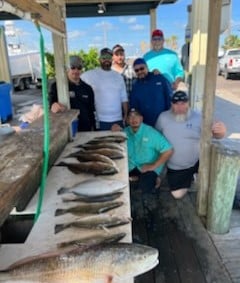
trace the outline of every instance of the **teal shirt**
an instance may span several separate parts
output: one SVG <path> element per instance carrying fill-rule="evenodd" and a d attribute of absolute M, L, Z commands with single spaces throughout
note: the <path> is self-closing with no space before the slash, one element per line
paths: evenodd
<path fill-rule="evenodd" d="M 168 79 L 170 83 L 172 83 L 179 77 L 183 79 L 184 77 L 184 71 L 180 61 L 176 52 L 166 48 L 162 48 L 164 49 L 157 51 L 152 50 L 148 52 L 144 55 L 144 58 L 147 64 L 149 71 L 153 71 L 154 69 L 158 69 L 162 75 L 163 75 Z"/>
<path fill-rule="evenodd" d="M 172 147 L 164 136 L 152 127 L 142 123 L 140 127 L 136 133 L 132 131 L 131 127 L 127 127 L 124 131 L 126 132 L 128 139 L 127 138 L 128 154 L 128 161 L 129 171 L 130 171 L 137 167 L 140 171 L 142 165 L 155 162 L 159 158 L 160 154 L 171 149 Z M 154 170 L 158 175 L 162 171 L 164 163 Z"/>

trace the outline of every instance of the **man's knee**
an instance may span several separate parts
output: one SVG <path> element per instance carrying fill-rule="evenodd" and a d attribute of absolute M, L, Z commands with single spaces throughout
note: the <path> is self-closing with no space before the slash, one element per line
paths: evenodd
<path fill-rule="evenodd" d="M 171 191 L 172 196 L 176 199 L 179 199 L 183 198 L 186 194 L 188 190 L 187 188 L 182 188 L 177 190 Z"/>

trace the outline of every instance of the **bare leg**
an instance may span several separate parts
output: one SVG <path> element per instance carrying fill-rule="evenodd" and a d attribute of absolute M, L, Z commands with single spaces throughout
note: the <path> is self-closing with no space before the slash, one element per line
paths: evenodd
<path fill-rule="evenodd" d="M 172 196 L 176 199 L 180 199 L 184 197 L 188 190 L 187 188 L 182 188 L 177 190 L 171 191 Z"/>

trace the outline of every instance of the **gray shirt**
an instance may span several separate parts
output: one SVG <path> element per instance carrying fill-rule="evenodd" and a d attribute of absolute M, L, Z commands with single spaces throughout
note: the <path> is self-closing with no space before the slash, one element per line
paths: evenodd
<path fill-rule="evenodd" d="M 170 169 L 179 170 L 186 169 L 191 167 L 195 165 L 199 158 L 199 144 L 201 132 L 201 115 L 191 109 L 187 120 L 182 122 L 177 122 L 170 109 L 160 114 L 158 118 L 155 126 L 157 130 L 161 131 L 173 146 L 174 151 L 172 155 L 167 164 Z"/>

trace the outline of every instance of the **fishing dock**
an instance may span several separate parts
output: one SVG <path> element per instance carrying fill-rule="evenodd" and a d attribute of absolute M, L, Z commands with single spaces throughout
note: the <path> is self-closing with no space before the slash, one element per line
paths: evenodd
<path fill-rule="evenodd" d="M 137 277 L 134 283 L 208 283 L 212 282 L 221 283 L 240 283 L 240 272 L 239 268 L 240 264 L 240 210 L 232 210 L 231 224 L 229 232 L 221 235 L 213 234 L 207 231 L 198 215 L 196 213 L 196 189 L 188 193 L 183 199 L 175 200 L 171 195 L 164 181 L 163 184 L 157 193 L 149 197 L 148 204 L 149 202 L 148 210 L 144 209 L 142 197 L 138 192 L 134 191 L 134 183 L 131 192 L 132 204 L 133 230 L 133 241 L 136 242 L 150 245 L 159 249 L 159 264 L 154 270 Z"/>

